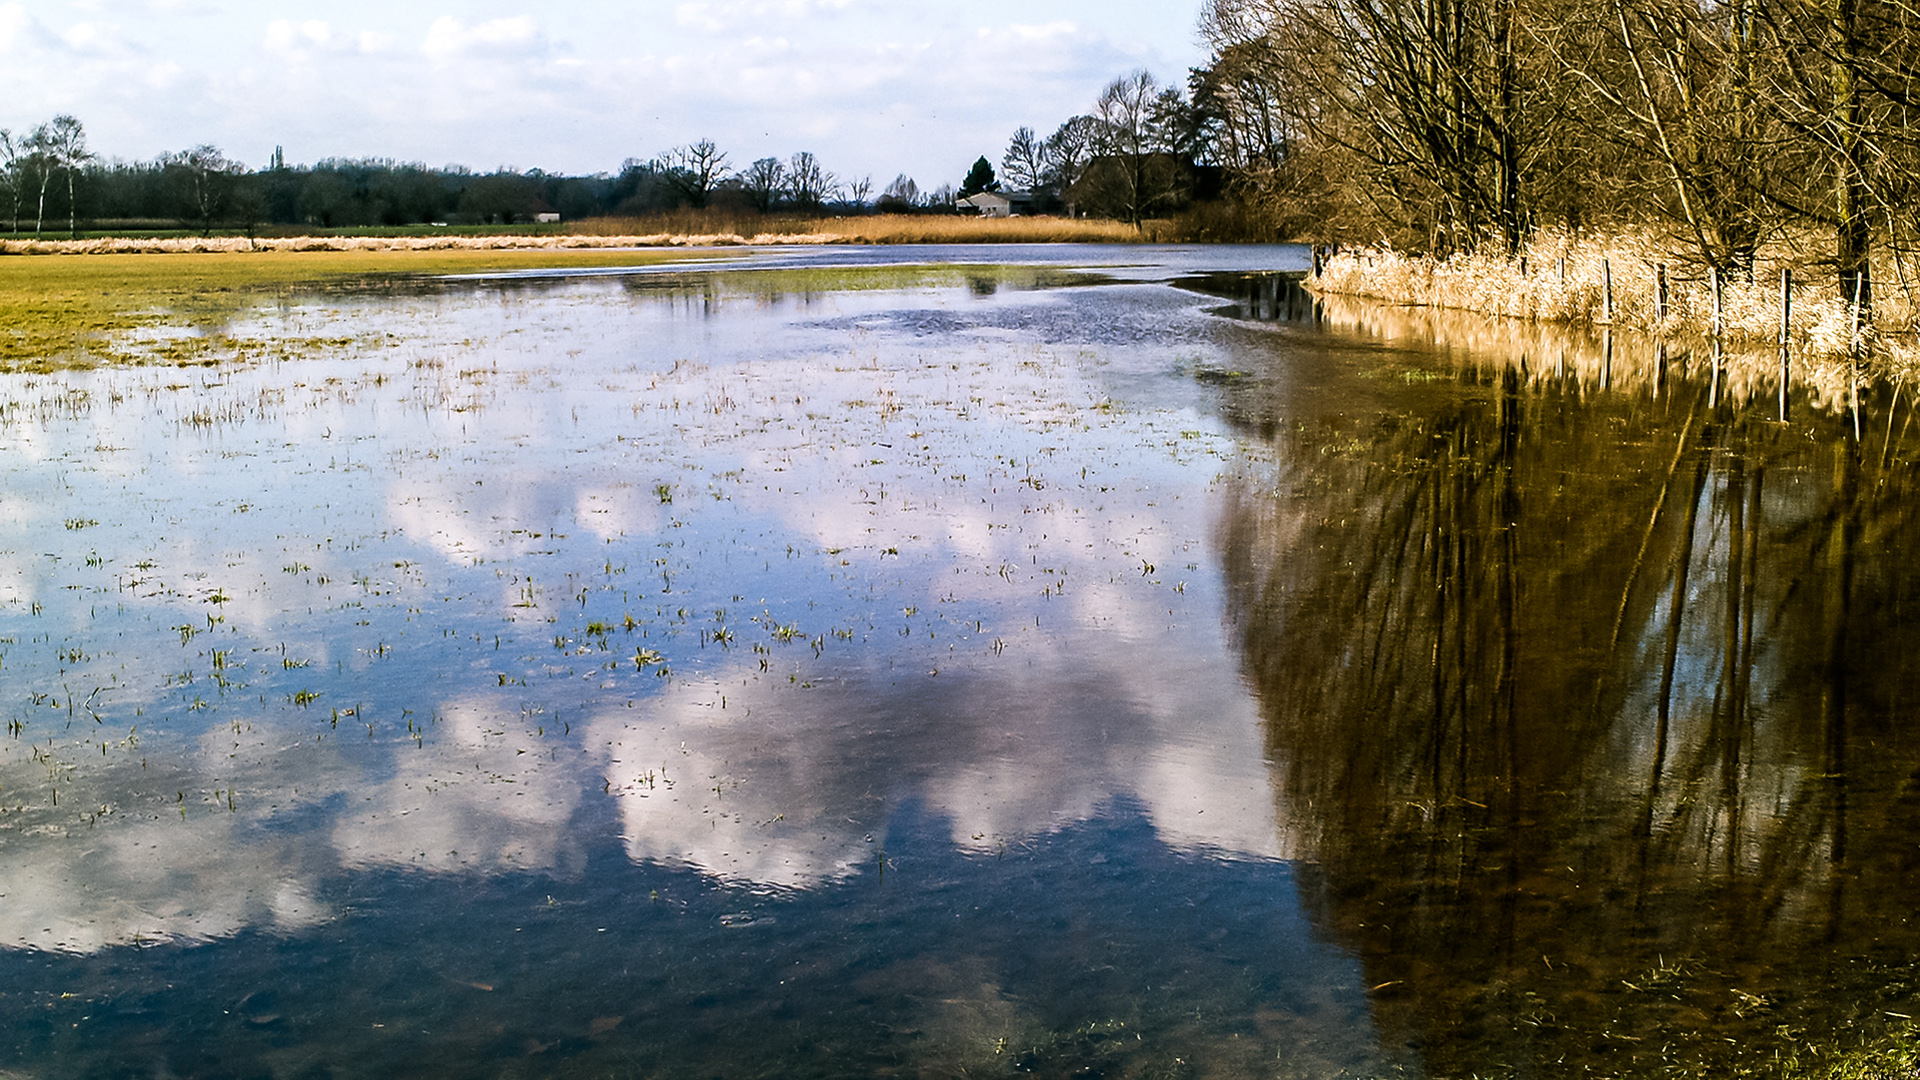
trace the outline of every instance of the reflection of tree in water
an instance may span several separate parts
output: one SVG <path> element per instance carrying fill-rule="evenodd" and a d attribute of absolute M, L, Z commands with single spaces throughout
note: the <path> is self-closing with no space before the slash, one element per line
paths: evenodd
<path fill-rule="evenodd" d="M 1917 541 L 1911 466 L 1896 452 L 1864 451 L 1747 416 L 1713 416 L 1689 387 L 1657 404 L 1606 395 L 1581 403 L 1554 386 L 1528 387 L 1509 370 L 1442 389 L 1443 404 L 1372 422 L 1273 424 L 1263 402 L 1235 400 L 1228 411 L 1274 439 L 1275 472 L 1236 481 L 1222 527 L 1236 629 L 1265 714 L 1283 817 L 1298 855 L 1318 866 L 1305 893 L 1326 931 L 1362 955 L 1386 1035 L 1418 1042 L 1435 1075 L 1535 1066 L 1630 1073 L 1663 1063 L 1760 1061 L 1797 1037 L 1870 1034 L 1886 1008 L 1903 1012 L 1920 933 L 1909 914 L 1920 878 L 1920 738 L 1902 718 L 1920 685 L 1903 667 L 1917 636 L 1906 615 L 1920 599 L 1903 562 Z"/>

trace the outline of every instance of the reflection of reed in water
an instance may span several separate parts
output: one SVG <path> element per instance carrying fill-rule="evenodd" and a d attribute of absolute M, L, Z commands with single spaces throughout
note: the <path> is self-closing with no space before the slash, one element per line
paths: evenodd
<path fill-rule="evenodd" d="M 1781 368 L 1778 349 L 1749 340 L 1717 346 L 1709 336 L 1683 333 L 1658 336 L 1636 330 L 1571 323 L 1503 318 L 1454 308 L 1401 306 L 1349 295 L 1312 293 L 1298 274 L 1268 274 L 1216 274 L 1185 279 L 1184 285 L 1234 301 L 1216 313 L 1243 320 L 1309 325 L 1330 332 L 1423 351 L 1448 353 L 1468 365 L 1518 366 L 1527 382 L 1567 382 L 1588 390 L 1606 390 L 1657 397 L 1681 389 L 1675 384 L 1693 381 L 1706 389 L 1714 404 L 1735 407 L 1777 399 Z M 1815 359 L 1796 349 L 1791 360 L 1792 391 L 1815 409 L 1834 413 L 1851 407 L 1852 366 L 1830 355 Z"/>
<path fill-rule="evenodd" d="M 1829 1034 L 1907 994 L 1920 933 L 1907 917 L 1920 869 L 1920 735 L 1903 729 L 1899 708 L 1920 686 L 1903 668 L 1916 636 L 1902 612 L 1919 599 L 1899 552 L 1917 542 L 1911 465 L 1899 446 L 1864 459 L 1833 430 L 1816 440 L 1744 414 L 1714 420 L 1698 387 L 1655 404 L 1623 395 L 1586 401 L 1510 368 L 1461 371 L 1462 390 L 1356 430 L 1344 423 L 1275 424 L 1275 471 L 1238 477 L 1221 528 L 1243 661 L 1261 699 L 1290 847 L 1319 868 L 1307 894 L 1325 928 L 1364 957 L 1383 1025 L 1422 1045 L 1434 1073 L 1465 1074 L 1494 1061 L 1630 1073 L 1681 1060 L 1717 1065 L 1760 1060 L 1797 1034 Z M 1241 401 L 1233 412 L 1258 418 L 1262 403 Z"/>

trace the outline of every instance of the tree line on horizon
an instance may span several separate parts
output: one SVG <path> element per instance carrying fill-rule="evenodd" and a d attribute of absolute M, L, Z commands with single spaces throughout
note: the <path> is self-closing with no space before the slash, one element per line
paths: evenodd
<path fill-rule="evenodd" d="M 382 158 L 329 158 L 310 165 L 288 165 L 278 147 L 265 167 L 252 170 L 210 143 L 136 162 L 103 158 L 88 146 L 82 121 L 65 114 L 16 134 L 0 127 L 0 228 L 15 235 L 89 226 L 212 229 L 265 226 L 390 227 L 425 224 L 513 225 L 557 213 L 563 221 L 606 216 L 642 216 L 684 210 L 801 214 L 955 212 L 957 198 L 1009 184 L 1030 196 L 1033 211 L 1128 220 L 1177 212 L 1199 198 L 1218 197 L 1223 176 L 1204 141 L 1211 125 L 1177 87 L 1163 87 L 1143 70 L 1110 82 L 1088 114 L 1073 116 L 1044 138 L 1024 126 L 1015 131 L 997 176 L 983 154 L 960 187 L 945 182 L 926 190 L 904 173 L 877 190 L 871 178 L 842 178 L 810 152 L 758 158 L 736 169 L 726 150 L 705 139 L 623 162 L 618 172 L 576 176 L 504 167 L 490 172 Z"/>
<path fill-rule="evenodd" d="M 707 140 L 671 149 L 651 159 L 629 158 L 618 172 L 577 176 L 504 167 L 491 172 L 381 158 L 329 158 L 310 165 L 288 165 L 277 148 L 266 167 L 251 170 L 214 145 L 203 145 L 144 161 L 104 160 L 87 147 L 82 123 L 65 114 L 17 136 L 0 128 L 0 229 L 39 236 L 63 225 L 70 234 L 86 223 L 199 229 L 296 225 L 326 228 L 391 227 L 424 224 L 525 225 L 553 213 L 566 220 L 611 215 L 637 216 L 689 207 L 811 212 L 858 210 L 869 202 L 870 181 L 842 182 L 808 151 L 784 159 L 763 158 L 736 172 L 728 168 L 727 155 Z M 933 206 L 931 199 L 915 199 L 914 206 Z"/>
<path fill-rule="evenodd" d="M 1841 297 L 1871 304 L 1873 256 L 1905 282 L 1920 232 L 1920 11 L 1896 0 L 1208 0 L 1199 26 L 1212 54 L 1192 83 L 1215 130 L 1210 141 L 1241 197 L 1264 208 L 1281 231 L 1319 239 L 1371 242 L 1437 255 L 1491 248 L 1515 251 L 1542 227 L 1651 227 L 1700 266 L 1748 277 L 1763 246 L 1784 239 L 1824 246 Z"/>

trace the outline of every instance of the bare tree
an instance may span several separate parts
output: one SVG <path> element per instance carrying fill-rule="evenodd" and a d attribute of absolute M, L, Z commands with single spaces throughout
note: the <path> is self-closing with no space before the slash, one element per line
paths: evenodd
<path fill-rule="evenodd" d="M 1062 124 L 1046 141 L 1044 150 L 1046 164 L 1045 185 L 1057 189 L 1062 199 L 1067 201 L 1071 213 L 1072 191 L 1079 183 L 1093 158 L 1099 135 L 1100 122 L 1089 116 L 1075 116 Z"/>
<path fill-rule="evenodd" d="M 8 129 L 0 129 L 0 185 L 4 185 L 10 204 L 11 233 L 17 234 L 19 230 L 19 211 L 24 188 L 24 149 Z"/>
<path fill-rule="evenodd" d="M 838 189 L 838 181 L 834 174 L 825 170 L 811 152 L 802 151 L 793 155 L 786 169 L 785 192 L 795 206 L 804 209 L 815 209 L 831 198 Z"/>
<path fill-rule="evenodd" d="M 1641 164 L 1618 172 L 1626 197 L 1643 214 L 1668 218 L 1706 264 L 1737 275 L 1749 275 L 1766 226 L 1769 197 L 1762 154 L 1756 152 L 1760 121 L 1753 86 L 1751 3 L 1742 0 L 1725 5 L 1684 0 L 1599 0 L 1573 23 L 1585 31 L 1563 29 L 1540 39 L 1581 90 L 1575 104 L 1604 138 L 1625 148 L 1629 161 Z"/>
<path fill-rule="evenodd" d="M 879 200 L 879 206 L 884 210 L 913 208 L 919 204 L 920 194 L 917 183 L 903 173 L 898 175 L 883 191 Z"/>
<path fill-rule="evenodd" d="M 48 170 L 57 169 L 65 172 L 67 184 L 70 235 L 77 239 L 76 177 L 79 170 L 95 157 L 86 145 L 84 129 L 78 118 L 62 113 L 45 125 L 44 147 L 49 159 Z"/>
<path fill-rule="evenodd" d="M 1564 20 L 1566 0 L 1459 0 L 1211 0 L 1202 27 L 1217 50 L 1241 53 L 1245 89 L 1271 86 L 1276 92 L 1264 105 L 1290 112 L 1288 119 L 1329 155 L 1321 163 L 1352 186 L 1351 201 L 1368 205 L 1385 230 L 1439 252 L 1469 248 L 1488 238 L 1516 245 L 1532 217 L 1525 182 L 1555 137 L 1576 129 L 1563 122 L 1559 86 L 1523 45 Z M 1285 74 L 1277 78 L 1262 65 L 1280 67 Z"/>
<path fill-rule="evenodd" d="M 1149 72 L 1139 70 L 1110 82 L 1096 102 L 1094 115 L 1101 195 L 1128 221 L 1137 225 L 1147 213 L 1172 201 L 1178 194 L 1180 175 L 1168 146 L 1163 142 L 1158 121 L 1162 107 L 1160 87 Z"/>
<path fill-rule="evenodd" d="M 758 210 L 764 213 L 771 210 L 786 189 L 786 167 L 777 158 L 767 157 L 755 160 L 739 177 L 743 188 Z"/>
<path fill-rule="evenodd" d="M 163 164 L 174 185 L 184 217 L 199 224 L 204 233 L 210 233 L 215 222 L 225 215 L 237 179 L 245 170 L 242 164 L 227 159 L 220 149 L 208 143 L 187 150 L 163 156 Z"/>
<path fill-rule="evenodd" d="M 1002 172 L 1008 183 L 1018 190 L 1036 191 L 1043 185 L 1047 167 L 1044 141 L 1038 138 L 1031 127 L 1020 126 L 1013 134 L 1002 160 Z"/>
<path fill-rule="evenodd" d="M 854 206 L 864 208 L 872 195 L 873 183 L 870 176 L 865 176 L 857 180 L 849 181 L 845 188 L 848 200 Z"/>
<path fill-rule="evenodd" d="M 55 170 L 53 147 L 54 138 L 50 123 L 43 123 L 36 126 L 21 139 L 23 178 L 37 187 L 35 238 L 40 238 L 43 232 L 46 194 Z"/>
<path fill-rule="evenodd" d="M 728 158 L 711 140 L 703 139 L 694 143 L 668 150 L 657 159 L 656 168 L 679 193 L 696 209 L 705 208 L 713 192 L 727 175 Z"/>

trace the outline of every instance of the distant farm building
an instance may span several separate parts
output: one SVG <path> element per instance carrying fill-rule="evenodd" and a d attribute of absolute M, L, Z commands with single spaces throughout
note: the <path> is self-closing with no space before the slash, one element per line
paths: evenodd
<path fill-rule="evenodd" d="M 956 200 L 956 205 L 974 207 L 981 217 L 1005 217 L 1031 214 L 1033 209 L 1033 197 L 1031 193 L 1023 191 L 983 192 Z"/>
<path fill-rule="evenodd" d="M 534 215 L 534 221 L 539 224 L 558 223 L 561 219 L 561 215 L 556 212 L 541 212 Z"/>

